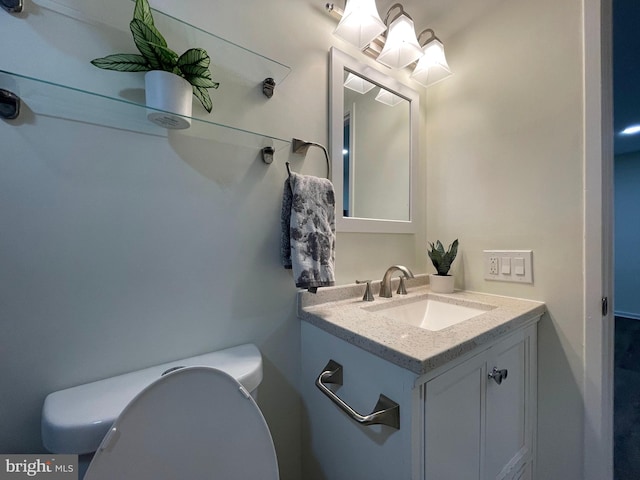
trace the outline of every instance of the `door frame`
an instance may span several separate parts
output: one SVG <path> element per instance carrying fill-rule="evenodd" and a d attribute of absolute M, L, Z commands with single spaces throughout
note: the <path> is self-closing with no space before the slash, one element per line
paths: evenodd
<path fill-rule="evenodd" d="M 613 304 L 613 118 L 612 45 L 612 0 L 583 0 L 584 90 L 584 153 L 585 157 L 584 174 L 584 319 L 584 457 L 583 468 L 585 480 L 613 480 L 613 375 L 614 335 Z M 608 313 L 602 314 L 602 298 L 608 298 Z"/>

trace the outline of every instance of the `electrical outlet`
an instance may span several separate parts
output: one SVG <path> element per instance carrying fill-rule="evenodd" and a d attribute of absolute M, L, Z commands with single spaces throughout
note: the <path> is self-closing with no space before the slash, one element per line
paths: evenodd
<path fill-rule="evenodd" d="M 489 280 L 523 283 L 533 283 L 532 266 L 532 250 L 484 250 L 484 279 Z"/>
<path fill-rule="evenodd" d="M 498 257 L 496 256 L 490 256 L 489 258 L 489 262 L 488 273 L 492 275 L 498 275 L 499 271 L 499 264 Z"/>

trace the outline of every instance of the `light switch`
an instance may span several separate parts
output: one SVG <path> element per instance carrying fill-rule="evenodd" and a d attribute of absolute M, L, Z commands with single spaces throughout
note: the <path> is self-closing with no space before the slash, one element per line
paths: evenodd
<path fill-rule="evenodd" d="M 514 271 L 515 275 L 525 276 L 525 259 L 521 257 L 517 257 L 513 259 L 514 265 Z"/>
<path fill-rule="evenodd" d="M 484 276 L 485 280 L 533 284 L 533 254 L 532 250 L 483 250 Z"/>
<path fill-rule="evenodd" d="M 504 275 L 510 275 L 511 273 L 511 258 L 506 256 L 502 256 L 504 257 L 501 257 L 501 273 Z"/>

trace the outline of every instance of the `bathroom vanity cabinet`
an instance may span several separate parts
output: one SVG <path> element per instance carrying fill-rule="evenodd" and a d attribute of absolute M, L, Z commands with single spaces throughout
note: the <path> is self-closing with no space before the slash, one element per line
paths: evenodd
<path fill-rule="evenodd" d="M 537 323 L 542 313 L 534 312 L 514 328 L 492 335 L 488 341 L 479 338 L 475 347 L 423 372 L 401 366 L 403 354 L 390 346 L 380 345 L 382 353 L 371 352 L 370 344 L 358 334 L 340 328 L 338 333 L 320 322 L 302 321 L 302 391 L 304 406 L 303 478 L 314 480 L 495 480 L 523 480 L 533 478 L 536 413 L 536 341 Z M 316 387 L 315 382 L 330 359 L 343 366 L 343 383 L 330 388 L 362 416 L 371 413 L 381 393 L 400 406 L 400 429 L 383 425 L 363 426 L 353 420 Z M 406 330 L 405 342 L 427 341 L 415 331 Z M 372 321 L 369 334 L 379 342 L 385 340 L 376 333 L 376 323 Z M 335 321 L 329 310 L 323 309 L 328 319 Z"/>
<path fill-rule="evenodd" d="M 532 479 L 535 414 L 535 377 L 536 325 L 530 325 L 490 345 L 425 375 L 417 375 L 377 357 L 308 323 L 302 323 L 302 388 L 306 417 L 306 451 L 310 458 L 304 458 L 305 465 L 313 470 L 304 473 L 304 478 L 315 480 L 357 480 L 388 479 L 437 480 Z M 400 430 L 385 426 L 362 426 L 352 420 L 315 386 L 315 380 L 330 359 L 343 365 L 344 384 L 334 392 L 361 414 L 371 413 L 380 392 L 400 404 Z M 509 373 L 500 383 L 488 376 L 495 368 Z"/>

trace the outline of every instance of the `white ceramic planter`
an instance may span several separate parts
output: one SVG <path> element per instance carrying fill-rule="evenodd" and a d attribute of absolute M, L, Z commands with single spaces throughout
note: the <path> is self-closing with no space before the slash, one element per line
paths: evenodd
<path fill-rule="evenodd" d="M 443 276 L 434 274 L 429 274 L 429 283 L 431 291 L 435 293 L 454 293 L 454 276 L 450 275 Z"/>
<path fill-rule="evenodd" d="M 190 127 L 192 110 L 193 92 L 191 84 L 182 77 L 166 71 L 153 70 L 145 73 L 145 89 L 146 105 L 151 108 L 163 111 L 148 110 L 147 118 L 160 126 L 170 129 L 185 129 Z"/>

